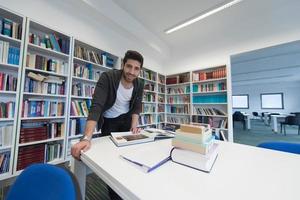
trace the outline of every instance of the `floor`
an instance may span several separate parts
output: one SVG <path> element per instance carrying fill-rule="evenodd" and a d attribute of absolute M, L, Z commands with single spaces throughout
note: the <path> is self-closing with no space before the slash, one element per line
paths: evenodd
<path fill-rule="evenodd" d="M 275 133 L 273 132 L 271 127 L 264 124 L 264 122 L 258 119 L 252 119 L 251 122 L 251 129 L 249 130 L 243 130 L 243 128 L 242 123 L 238 122 L 235 122 L 235 126 L 233 130 L 234 143 L 238 143 L 245 144 L 255 146 L 263 142 L 274 141 L 278 141 L 293 142 L 300 143 L 300 135 L 298 135 L 298 127 L 296 126 L 286 126 L 286 135 L 285 137 L 283 133 L 280 133 L 280 126 L 279 124 L 278 127 L 279 132 Z"/>

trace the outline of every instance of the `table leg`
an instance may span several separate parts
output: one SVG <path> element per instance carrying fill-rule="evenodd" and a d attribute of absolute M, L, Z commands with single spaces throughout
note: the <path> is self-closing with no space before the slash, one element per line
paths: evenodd
<path fill-rule="evenodd" d="M 85 199 L 85 195 L 86 181 L 86 168 L 87 168 L 85 164 L 81 161 L 79 161 L 73 158 L 71 158 L 71 170 L 74 174 L 78 181 L 82 197 L 82 199 Z"/>

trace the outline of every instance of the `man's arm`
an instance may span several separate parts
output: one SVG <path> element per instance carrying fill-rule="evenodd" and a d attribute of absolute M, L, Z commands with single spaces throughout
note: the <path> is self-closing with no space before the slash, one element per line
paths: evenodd
<path fill-rule="evenodd" d="M 100 116 L 102 112 L 103 107 L 106 101 L 107 96 L 108 92 L 108 78 L 107 76 L 104 72 L 100 77 L 97 83 L 96 88 L 94 93 L 91 107 L 89 111 L 89 115 L 87 121 L 84 134 L 85 137 L 79 142 L 76 144 L 72 146 L 71 151 L 72 156 L 77 159 L 80 159 L 81 150 L 86 151 L 91 148 L 91 143 L 90 141 Z"/>
<path fill-rule="evenodd" d="M 136 126 L 138 126 L 138 122 L 139 116 L 138 114 L 132 114 L 131 130 L 135 135 L 137 133 L 141 130 Z"/>

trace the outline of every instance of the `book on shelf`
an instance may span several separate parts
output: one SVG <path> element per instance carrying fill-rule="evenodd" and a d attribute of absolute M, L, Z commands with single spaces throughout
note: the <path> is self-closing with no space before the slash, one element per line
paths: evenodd
<path fill-rule="evenodd" d="M 171 160 L 176 163 L 195 169 L 206 172 L 210 172 L 217 158 L 218 154 L 218 144 L 214 143 L 209 152 L 205 155 L 200 153 L 193 152 L 188 150 L 177 148 L 173 148 L 171 152 Z"/>
<path fill-rule="evenodd" d="M 150 142 L 154 141 L 155 138 L 145 134 L 143 132 L 137 133 L 139 134 L 134 134 L 130 131 L 128 132 L 112 132 L 110 137 L 114 144 L 119 147 L 124 146 L 136 144 L 148 142 Z"/>
<path fill-rule="evenodd" d="M 7 42 L 0 40 L 0 63 L 8 64 L 19 65 L 20 52 L 20 48 L 12 46 L 9 42 Z"/>
<path fill-rule="evenodd" d="M 0 174 L 2 174 L 8 172 L 9 170 L 10 161 L 11 153 L 10 151 L 6 151 L 4 152 L 0 152 Z"/>
<path fill-rule="evenodd" d="M 22 24 L 20 24 L 10 19 L 4 18 L 3 19 L 0 15 L 0 34 L 17 39 L 21 39 L 22 31 Z"/>
<path fill-rule="evenodd" d="M 0 147 L 4 147 L 9 146 L 12 144 L 12 140 L 13 126 L 12 124 L 6 124 L 0 127 Z"/>

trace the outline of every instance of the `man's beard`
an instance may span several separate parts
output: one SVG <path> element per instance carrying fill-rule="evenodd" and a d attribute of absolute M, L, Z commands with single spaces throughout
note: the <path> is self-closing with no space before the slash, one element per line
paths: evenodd
<path fill-rule="evenodd" d="M 124 79 L 128 82 L 133 82 L 137 77 L 134 75 L 127 73 L 123 73 L 123 75 Z"/>

